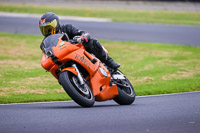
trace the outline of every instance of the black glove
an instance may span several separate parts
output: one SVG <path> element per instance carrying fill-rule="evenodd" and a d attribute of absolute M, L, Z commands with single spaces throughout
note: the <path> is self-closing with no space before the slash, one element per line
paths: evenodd
<path fill-rule="evenodd" d="M 88 42 L 88 41 L 87 37 L 81 36 L 76 36 L 72 39 L 75 41 L 78 43 L 84 44 L 82 43 L 87 42 Z"/>

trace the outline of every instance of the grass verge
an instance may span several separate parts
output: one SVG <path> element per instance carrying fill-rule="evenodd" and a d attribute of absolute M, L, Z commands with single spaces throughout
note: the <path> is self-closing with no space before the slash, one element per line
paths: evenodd
<path fill-rule="evenodd" d="M 172 93 L 196 91 L 200 91 L 200 47 L 184 46 L 171 45 L 152 43 L 122 42 L 101 41 L 103 45 L 108 49 L 109 55 L 115 59 L 115 61 L 121 63 L 121 70 L 125 73 L 132 83 L 135 89 L 137 95 L 148 95 Z M 40 65 L 41 59 L 41 52 L 39 46 L 43 36 L 0 33 L 0 103 L 13 103 L 22 102 L 45 101 L 51 101 L 68 100 L 70 99 L 56 80 L 51 74 L 46 72 Z"/>
<path fill-rule="evenodd" d="M 175 24 L 194 25 L 200 25 L 200 12 L 179 11 L 158 10 L 143 10 L 123 9 L 119 9 L 111 8 L 113 9 L 106 8 L 78 7 L 73 7 L 51 6 L 47 6 L 33 5 L 35 6 L 27 5 L 14 5 L 0 4 L 0 11 L 7 12 L 28 13 L 43 14 L 46 12 L 53 12 L 59 15 L 68 16 L 73 16 L 90 17 L 105 18 L 109 18 L 116 22 L 137 22 L 150 23 L 171 24 Z"/>

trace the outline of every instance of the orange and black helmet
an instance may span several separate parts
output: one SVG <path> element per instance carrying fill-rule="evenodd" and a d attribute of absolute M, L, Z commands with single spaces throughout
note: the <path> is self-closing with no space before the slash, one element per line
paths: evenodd
<path fill-rule="evenodd" d="M 59 19 L 57 15 L 51 12 L 48 12 L 44 14 L 41 18 L 39 22 L 39 25 L 41 33 L 45 36 L 48 36 L 49 35 L 58 33 L 60 28 Z"/>

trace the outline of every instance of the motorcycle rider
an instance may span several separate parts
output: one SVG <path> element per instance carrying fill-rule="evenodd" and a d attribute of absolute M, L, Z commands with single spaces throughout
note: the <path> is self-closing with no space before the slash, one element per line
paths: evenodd
<path fill-rule="evenodd" d="M 109 67 L 116 70 L 116 69 L 120 67 L 120 66 L 118 63 L 114 62 L 112 58 L 108 56 L 100 42 L 95 39 L 90 38 L 90 34 L 84 31 L 80 30 L 76 28 L 70 24 L 62 25 L 60 25 L 58 16 L 55 14 L 51 12 L 46 12 L 41 18 L 39 22 L 39 25 L 41 33 L 45 36 L 43 40 L 48 36 L 54 34 L 61 33 L 65 33 L 68 35 L 69 39 L 75 39 L 78 41 L 76 42 L 82 43 L 85 47 L 86 51 L 93 54 L 104 63 Z M 43 41 L 42 42 L 39 48 L 43 49 L 42 47 Z"/>

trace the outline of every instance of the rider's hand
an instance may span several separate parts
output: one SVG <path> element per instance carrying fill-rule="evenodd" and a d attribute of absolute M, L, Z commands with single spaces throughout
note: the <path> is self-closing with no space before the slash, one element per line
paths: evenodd
<path fill-rule="evenodd" d="M 74 40 L 78 43 L 84 44 L 82 43 L 87 42 L 88 42 L 87 37 L 81 36 L 76 36 L 72 39 Z"/>

